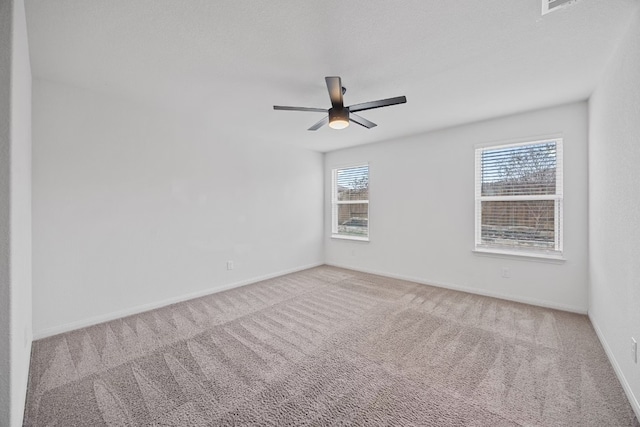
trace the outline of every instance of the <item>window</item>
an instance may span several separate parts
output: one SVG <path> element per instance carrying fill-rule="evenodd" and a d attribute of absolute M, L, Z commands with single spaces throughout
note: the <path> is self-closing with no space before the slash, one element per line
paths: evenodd
<path fill-rule="evenodd" d="M 332 237 L 359 240 L 368 240 L 369 234 L 369 165 L 360 165 L 352 167 L 333 169 L 332 174 Z"/>
<path fill-rule="evenodd" d="M 475 207 L 476 225 L 475 247 L 478 251 L 507 253 L 548 257 L 562 257 L 563 177 L 562 170 L 562 138 L 541 141 L 486 147 L 476 149 Z"/>

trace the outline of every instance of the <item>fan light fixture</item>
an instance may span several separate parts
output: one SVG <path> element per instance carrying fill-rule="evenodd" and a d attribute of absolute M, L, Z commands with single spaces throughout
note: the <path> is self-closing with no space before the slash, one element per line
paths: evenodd
<path fill-rule="evenodd" d="M 343 129 L 349 126 L 349 110 L 344 108 L 337 110 L 332 107 L 329 111 L 329 126 L 333 129 Z"/>
<path fill-rule="evenodd" d="M 349 106 L 345 106 L 343 102 L 343 96 L 347 89 L 342 86 L 340 76 L 327 76 L 325 79 L 332 107 L 329 109 L 309 107 L 279 106 L 275 105 L 274 110 L 318 112 L 327 114 L 323 118 L 309 128 L 308 131 L 316 131 L 323 126 L 327 124 L 333 129 L 343 129 L 349 126 L 351 121 L 365 128 L 370 129 L 378 125 L 355 113 L 361 111 L 369 110 L 399 104 L 406 103 L 406 97 L 402 96 L 357 104 Z"/>

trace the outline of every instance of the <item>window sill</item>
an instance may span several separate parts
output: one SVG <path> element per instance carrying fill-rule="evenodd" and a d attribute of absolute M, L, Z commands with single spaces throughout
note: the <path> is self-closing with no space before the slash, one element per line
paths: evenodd
<path fill-rule="evenodd" d="M 352 236 L 344 235 L 340 235 L 332 234 L 331 237 L 332 239 L 349 240 L 367 242 L 369 242 L 369 238 L 367 237 Z"/>
<path fill-rule="evenodd" d="M 564 263 L 566 260 L 562 254 L 554 254 L 544 253 L 528 252 L 504 249 L 490 248 L 476 248 L 472 250 L 476 255 L 483 256 L 495 257 L 518 258 L 527 258 L 534 261 L 557 263 Z"/>

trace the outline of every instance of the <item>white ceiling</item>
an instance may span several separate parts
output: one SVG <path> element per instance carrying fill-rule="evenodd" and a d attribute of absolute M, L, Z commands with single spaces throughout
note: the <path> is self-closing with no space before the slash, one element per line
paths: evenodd
<path fill-rule="evenodd" d="M 541 0 L 408 0 L 404 1 L 230 0 L 25 0 L 33 76 L 208 116 L 213 126 L 258 143 L 289 143 L 323 152 L 587 98 L 593 90 L 618 40 L 627 29 L 632 10 L 640 6 L 639 0 L 581 0 L 567 8 L 541 17 Z M 360 113 L 379 126 L 370 130 L 355 125 L 339 132 L 325 126 L 315 133 L 305 130 L 322 117 L 322 113 L 273 111 L 273 104 L 328 108 L 330 104 L 324 80 L 327 75 L 339 75 L 347 89 L 345 105 L 406 94 L 408 103 Z"/>

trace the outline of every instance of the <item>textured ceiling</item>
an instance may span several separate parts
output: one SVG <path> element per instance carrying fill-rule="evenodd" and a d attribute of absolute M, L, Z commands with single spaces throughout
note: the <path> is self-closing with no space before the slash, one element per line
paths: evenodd
<path fill-rule="evenodd" d="M 632 10 L 640 6 L 639 0 L 582 0 L 567 8 L 541 17 L 540 0 L 368 1 L 206 0 L 25 0 L 33 76 L 205 116 L 220 133 L 261 143 L 286 143 L 324 152 L 547 106 L 588 98 L 619 39 L 627 28 Z M 326 127 L 314 133 L 305 129 L 323 117 L 321 113 L 272 111 L 273 104 L 329 108 L 329 100 L 324 81 L 326 75 L 340 75 L 346 88 L 345 105 L 406 94 L 408 103 L 361 113 L 379 126 L 370 130 L 354 125 L 340 132 Z"/>

